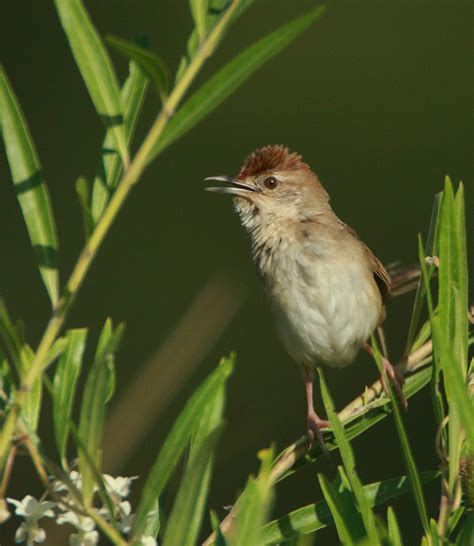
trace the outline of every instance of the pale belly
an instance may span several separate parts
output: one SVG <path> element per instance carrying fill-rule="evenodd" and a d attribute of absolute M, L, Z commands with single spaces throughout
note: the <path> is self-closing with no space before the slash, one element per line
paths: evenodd
<path fill-rule="evenodd" d="M 302 259 L 298 262 L 287 257 L 281 265 L 279 279 L 267 278 L 266 286 L 276 321 L 276 329 L 283 344 L 287 351 L 297 363 L 313 367 L 322 364 L 334 367 L 343 367 L 349 365 L 355 358 L 359 350 L 378 326 L 383 312 L 380 294 L 375 283 L 363 264 L 349 260 L 343 267 L 339 260 L 337 264 L 329 260 Z"/>

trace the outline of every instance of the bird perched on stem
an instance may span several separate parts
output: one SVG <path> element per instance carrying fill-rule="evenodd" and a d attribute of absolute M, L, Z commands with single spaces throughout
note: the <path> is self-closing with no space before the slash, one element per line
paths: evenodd
<path fill-rule="evenodd" d="M 330 425 L 316 414 L 313 404 L 313 385 L 315 368 L 321 364 L 341 369 L 352 363 L 361 348 L 372 353 L 368 340 L 383 321 L 385 314 L 384 304 L 390 294 L 390 277 L 382 264 L 356 234 L 354 230 L 340 220 L 331 208 L 328 195 L 317 176 L 298 154 L 289 152 L 284 146 L 266 146 L 255 151 L 246 158 L 237 176 L 216 176 L 205 179 L 224 182 L 228 186 L 207 188 L 208 190 L 233 196 L 234 207 L 251 238 L 252 255 L 269 300 L 279 337 L 290 356 L 300 365 L 306 389 L 308 435 L 311 440 L 316 436 L 323 445 L 320 429 Z M 402 404 L 407 406 L 402 389 L 403 380 L 387 359 L 383 359 L 384 368 Z"/>

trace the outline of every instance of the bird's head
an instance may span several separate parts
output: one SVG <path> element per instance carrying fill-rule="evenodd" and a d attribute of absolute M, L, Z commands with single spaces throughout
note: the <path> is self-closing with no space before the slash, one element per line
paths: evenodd
<path fill-rule="evenodd" d="M 280 145 L 264 146 L 251 153 L 245 160 L 237 176 L 217 176 L 206 178 L 206 180 L 226 182 L 227 186 L 205 188 L 209 191 L 226 194 L 233 196 L 235 209 L 239 214 L 244 225 L 250 229 L 257 227 L 261 222 L 278 221 L 301 221 L 310 216 L 323 214 L 330 209 L 328 195 L 316 176 L 298 154 L 289 152 L 288 148 Z"/>

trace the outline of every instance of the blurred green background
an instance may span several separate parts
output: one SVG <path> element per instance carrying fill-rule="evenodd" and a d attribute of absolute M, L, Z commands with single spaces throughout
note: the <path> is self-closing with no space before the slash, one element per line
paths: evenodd
<path fill-rule="evenodd" d="M 246 85 L 149 167 L 108 237 L 84 285 L 67 326 L 90 326 L 89 354 L 107 315 L 128 325 L 119 355 L 116 412 L 105 445 L 106 469 L 127 475 L 146 475 L 166 433 L 190 393 L 225 354 L 236 349 L 239 362 L 230 386 L 227 408 L 228 424 L 219 450 L 210 500 L 221 516 L 256 465 L 256 452 L 274 441 L 281 449 L 305 432 L 305 399 L 299 372 L 279 344 L 250 257 L 248 242 L 228 199 L 202 192 L 204 176 L 235 173 L 248 152 L 261 145 L 282 143 L 303 154 L 327 188 L 338 216 L 351 225 L 385 263 L 399 260 L 406 264 L 416 261 L 417 232 L 427 233 L 433 195 L 441 189 L 445 174 L 466 181 L 469 236 L 472 232 L 473 180 L 472 56 L 473 14 L 471 2 L 420 1 L 416 2 L 329 2 L 327 13 L 305 35 L 262 69 Z M 0 51 L 2 60 L 27 117 L 49 184 L 59 231 L 62 280 L 66 279 L 82 244 L 81 216 L 73 185 L 78 175 L 94 176 L 103 132 L 69 51 L 52 2 L 1 1 Z M 1 246 L 0 292 L 14 318 L 24 318 L 31 343 L 36 345 L 50 312 L 2 151 L 0 166 Z M 99 31 L 130 39 L 136 31 L 148 33 L 152 47 L 176 69 L 192 24 L 187 1 L 103 1 L 85 2 Z M 236 23 L 197 81 L 197 85 L 245 46 L 315 4 L 310 0 L 278 1 L 260 0 Z M 365 483 L 405 473 L 395 429 L 390 417 L 354 442 L 360 475 Z M 410 400 L 407 424 L 421 471 L 437 467 L 433 429 L 429 429 L 431 403 L 427 391 Z M 362 353 L 350 369 L 326 372 L 326 377 L 340 408 L 377 377 L 375 364 Z M 278 489 L 276 515 L 321 497 L 313 465 L 284 482 Z M 393 360 L 403 352 L 413 294 L 391 301 L 385 326 Z M 408 496 L 395 503 L 408 544 L 418 535 L 412 499 Z M 157 112 L 156 96 L 149 92 L 137 137 L 142 136 Z M 33 492 L 28 467 L 20 461 L 14 496 Z M 325 545 L 338 543 L 333 528 L 318 534 Z M 126 62 L 113 55 L 122 77 L 126 75 Z M 130 403 L 124 397 L 138 377 Z M 436 486 L 432 486 L 431 505 L 434 510 Z M 335 470 L 323 463 L 321 469 L 330 474 Z M 140 412 L 150 415 L 147 424 Z"/>

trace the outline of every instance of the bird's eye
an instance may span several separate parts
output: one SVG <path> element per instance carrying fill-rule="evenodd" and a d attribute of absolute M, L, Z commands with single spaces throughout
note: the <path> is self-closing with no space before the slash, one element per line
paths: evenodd
<path fill-rule="evenodd" d="M 276 188 L 278 184 L 278 180 L 275 177 L 271 176 L 269 177 L 268 177 L 264 180 L 264 184 L 268 189 L 272 189 L 272 190 Z"/>

